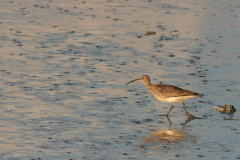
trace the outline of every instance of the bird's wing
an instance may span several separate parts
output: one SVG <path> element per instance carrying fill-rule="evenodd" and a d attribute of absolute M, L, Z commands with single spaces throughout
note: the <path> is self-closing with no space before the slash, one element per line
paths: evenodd
<path fill-rule="evenodd" d="M 159 94 L 159 96 L 165 97 L 169 97 L 186 96 L 191 96 L 189 95 L 195 96 L 199 96 L 199 94 L 198 93 L 183 89 L 175 86 L 170 85 L 158 84 L 154 84 L 156 85 L 152 85 L 152 91 L 156 93 L 154 94 Z"/>

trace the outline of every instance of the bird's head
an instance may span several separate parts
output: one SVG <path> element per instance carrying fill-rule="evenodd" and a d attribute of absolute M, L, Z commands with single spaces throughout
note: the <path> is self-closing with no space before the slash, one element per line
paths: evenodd
<path fill-rule="evenodd" d="M 130 83 L 137 81 L 141 81 L 145 83 L 146 85 L 146 83 L 150 83 L 150 79 L 149 76 L 145 75 L 143 75 L 143 76 L 137 79 L 131 81 L 126 84 L 127 85 Z"/>

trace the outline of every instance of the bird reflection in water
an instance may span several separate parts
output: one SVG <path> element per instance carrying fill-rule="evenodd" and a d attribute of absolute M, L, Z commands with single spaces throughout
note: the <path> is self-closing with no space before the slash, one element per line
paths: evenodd
<path fill-rule="evenodd" d="M 189 134 L 185 128 L 186 124 L 192 120 L 192 118 L 191 117 L 187 119 L 186 120 L 182 128 L 183 129 L 171 128 L 171 125 L 172 123 L 168 116 L 166 116 L 169 122 L 169 124 L 168 129 L 160 129 L 149 134 L 145 140 L 144 145 L 141 145 L 139 146 L 141 150 L 159 150 L 157 149 L 171 150 L 175 148 L 175 147 L 180 148 L 173 144 L 178 144 L 182 142 L 195 143 L 197 142 L 197 137 L 190 135 Z"/>

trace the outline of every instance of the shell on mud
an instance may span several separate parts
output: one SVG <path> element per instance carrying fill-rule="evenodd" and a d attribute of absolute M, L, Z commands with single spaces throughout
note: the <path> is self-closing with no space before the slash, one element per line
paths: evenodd
<path fill-rule="evenodd" d="M 213 107 L 213 109 L 219 112 L 227 114 L 233 114 L 236 110 L 234 107 L 234 105 L 227 104 L 229 105 L 224 105 L 221 107 L 217 106 Z"/>
<path fill-rule="evenodd" d="M 154 31 L 148 31 L 147 30 L 146 35 L 153 35 L 157 33 Z"/>

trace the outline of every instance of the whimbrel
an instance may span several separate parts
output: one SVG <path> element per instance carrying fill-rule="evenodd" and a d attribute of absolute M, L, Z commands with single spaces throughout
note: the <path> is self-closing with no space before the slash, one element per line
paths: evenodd
<path fill-rule="evenodd" d="M 187 90 L 171 85 L 165 84 L 152 84 L 150 83 L 150 79 L 147 75 L 143 75 L 141 78 L 137 79 L 131 81 L 126 84 L 127 85 L 130 83 L 137 81 L 141 81 L 145 83 L 146 87 L 147 88 L 149 92 L 151 92 L 154 97 L 160 101 L 165 102 L 169 102 L 170 104 L 170 109 L 166 115 L 167 116 L 168 116 L 172 109 L 172 103 L 182 103 L 184 107 L 186 115 L 191 118 L 195 118 L 191 114 L 187 112 L 186 107 L 184 101 L 191 98 L 198 97 L 202 97 L 200 94 Z"/>

